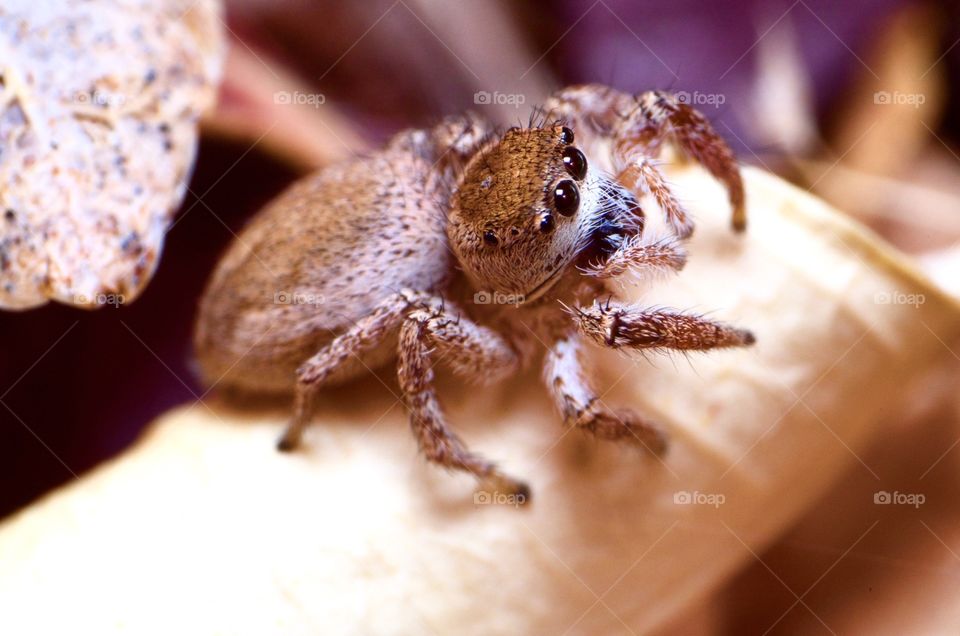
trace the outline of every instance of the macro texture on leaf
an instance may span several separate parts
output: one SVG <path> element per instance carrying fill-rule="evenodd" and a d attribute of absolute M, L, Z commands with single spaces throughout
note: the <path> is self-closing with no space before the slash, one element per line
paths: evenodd
<path fill-rule="evenodd" d="M 482 393 L 445 380 L 440 388 L 453 424 L 472 446 L 531 480 L 533 502 L 518 508 L 488 492 L 471 496 L 472 478 L 447 474 L 420 460 L 390 379 L 373 379 L 325 393 L 303 450 L 292 456 L 273 450 L 288 411 L 250 416 L 210 401 L 166 415 L 129 453 L 0 524 L 0 595 L 8 604 L 0 620 L 2 633 L 67 631 L 76 623 L 98 632 L 171 633 L 189 615 L 193 633 L 343 633 L 574 634 L 649 633 L 750 563 L 851 467 L 872 473 L 862 453 L 909 401 L 910 378 L 935 367 L 952 355 L 943 344 L 960 336 L 957 303 L 936 290 L 887 246 L 813 197 L 757 169 L 745 169 L 750 225 L 744 236 L 730 233 L 722 188 L 700 170 L 682 167 L 669 175 L 699 221 L 685 271 L 650 285 L 640 296 L 646 304 L 701 310 L 754 330 L 758 343 L 750 349 L 642 361 L 614 354 L 596 356 L 597 382 L 606 403 L 633 407 L 662 421 L 672 435 L 671 449 L 662 462 L 620 446 L 595 442 L 561 427 L 535 372 Z"/>
<path fill-rule="evenodd" d="M 138 295 L 153 274 L 171 216 L 184 197 L 196 150 L 198 121 L 202 111 L 213 103 L 223 55 L 217 0 L 151 0 L 39 2 L 35 0 L 7 0 L 0 7 L 0 215 L 0 308 L 25 309 L 52 300 L 82 306 L 129 301 Z"/>

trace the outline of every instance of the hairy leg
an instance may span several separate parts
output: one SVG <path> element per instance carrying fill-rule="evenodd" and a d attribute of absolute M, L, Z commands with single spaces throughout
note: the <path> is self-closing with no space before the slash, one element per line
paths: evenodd
<path fill-rule="evenodd" d="M 693 233 L 694 225 L 690 216 L 671 191 L 662 174 L 656 167 L 650 157 L 641 154 L 622 159 L 614 164 L 618 167 L 617 180 L 632 192 L 652 195 L 660 208 L 664 213 L 673 231 L 681 238 L 687 238 Z"/>
<path fill-rule="evenodd" d="M 411 427 L 426 458 L 444 467 L 468 472 L 500 492 L 523 495 L 524 499 L 529 497 L 528 485 L 499 471 L 495 465 L 470 451 L 448 425 L 433 384 L 433 353 L 440 354 L 436 360 L 449 361 L 455 371 L 476 378 L 496 379 L 515 372 L 519 362 L 517 355 L 506 341 L 495 332 L 441 308 L 413 311 L 402 326 L 400 334 L 398 376 L 405 403 L 410 415 Z"/>
<path fill-rule="evenodd" d="M 640 271 L 647 269 L 675 271 L 680 271 L 686 263 L 687 254 L 678 240 L 673 238 L 667 238 L 651 243 L 645 243 L 643 236 L 631 236 L 625 240 L 607 259 L 595 266 L 591 266 L 585 269 L 586 274 L 602 279 L 617 277 L 631 270 Z"/>
<path fill-rule="evenodd" d="M 624 178 L 632 179 L 636 185 L 653 193 L 680 235 L 689 234 L 689 222 L 683 223 L 682 208 L 673 200 L 656 195 L 663 180 L 650 160 L 658 155 L 664 141 L 671 140 L 684 152 L 699 162 L 716 178 L 726 186 L 733 211 L 732 226 L 739 231 L 745 228 L 746 222 L 743 184 L 736 159 L 726 142 L 716 133 L 707 119 L 694 108 L 679 101 L 676 95 L 661 91 L 650 91 L 634 96 L 600 85 L 582 85 L 565 88 L 547 99 L 544 109 L 552 116 L 562 118 L 577 130 L 585 132 L 587 147 L 596 148 L 591 136 L 613 140 L 613 170 Z M 645 166 L 631 167 L 638 162 L 646 162 Z"/>
<path fill-rule="evenodd" d="M 716 348 L 745 346 L 753 344 L 755 339 L 751 332 L 704 319 L 697 316 L 669 311 L 649 310 L 634 305 L 606 304 L 595 302 L 591 307 L 574 309 L 574 318 L 580 332 L 600 345 L 615 348 L 693 350 L 704 350 Z"/>
<path fill-rule="evenodd" d="M 632 442 L 655 454 L 665 452 L 667 439 L 661 428 L 629 411 L 613 411 L 605 406 L 587 380 L 580 359 L 580 343 L 578 335 L 572 334 L 557 341 L 546 357 L 544 368 L 544 380 L 566 424 L 588 431 L 600 439 Z"/>
<path fill-rule="evenodd" d="M 309 423 L 315 394 L 329 377 L 348 360 L 374 348 L 383 342 L 387 334 L 398 328 L 411 308 L 427 304 L 432 297 L 428 294 L 405 290 L 390 296 L 369 315 L 359 321 L 350 329 L 338 336 L 322 349 L 302 364 L 297 370 L 294 403 L 294 413 L 288 426 L 278 442 L 278 449 L 285 451 L 293 450 L 299 445 L 304 430 Z"/>
<path fill-rule="evenodd" d="M 738 164 L 732 151 L 723 139 L 718 135 L 704 115 L 690 105 L 680 102 L 677 95 L 662 91 L 647 91 L 637 97 L 637 107 L 629 119 L 624 122 L 622 130 L 614 134 L 619 139 L 623 139 L 626 150 L 631 147 L 630 138 L 634 136 L 643 147 L 639 150 L 651 155 L 662 140 L 670 139 L 684 152 L 700 163 L 718 180 L 726 186 L 733 212 L 732 225 L 735 230 L 742 231 L 746 228 L 745 194 Z"/>

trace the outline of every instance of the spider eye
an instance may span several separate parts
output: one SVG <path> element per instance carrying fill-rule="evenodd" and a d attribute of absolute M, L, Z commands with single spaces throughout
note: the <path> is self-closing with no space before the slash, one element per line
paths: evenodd
<path fill-rule="evenodd" d="M 572 144 L 574 140 L 574 132 L 569 128 L 565 126 L 561 130 L 561 136 L 560 140 L 562 144 L 567 145 Z"/>
<path fill-rule="evenodd" d="M 542 216 L 540 223 L 540 232 L 547 233 L 553 230 L 555 224 L 553 215 L 548 212 Z"/>
<path fill-rule="evenodd" d="M 554 205 L 557 212 L 564 216 L 572 216 L 578 209 L 580 200 L 578 186 L 571 180 L 564 180 L 556 185 L 554 192 Z"/>
<path fill-rule="evenodd" d="M 586 175 L 587 169 L 587 161 L 584 155 L 579 149 L 572 147 L 568 147 L 563 152 L 563 162 L 567 171 L 578 180 L 583 180 Z"/>
<path fill-rule="evenodd" d="M 490 230 L 486 230 L 483 235 L 483 240 L 489 245 L 497 245 L 499 241 L 495 233 Z"/>

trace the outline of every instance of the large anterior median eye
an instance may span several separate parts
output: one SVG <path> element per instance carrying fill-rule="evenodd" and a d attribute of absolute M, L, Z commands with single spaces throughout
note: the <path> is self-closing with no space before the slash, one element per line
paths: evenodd
<path fill-rule="evenodd" d="M 578 149 L 574 147 L 567 147 L 563 152 L 563 162 L 568 173 L 578 180 L 582 180 L 586 176 L 587 168 L 587 161 L 583 153 Z"/>
<path fill-rule="evenodd" d="M 556 185 L 554 192 L 554 206 L 557 212 L 562 215 L 568 217 L 576 213 L 580 200 L 578 186 L 571 180 L 564 180 Z"/>

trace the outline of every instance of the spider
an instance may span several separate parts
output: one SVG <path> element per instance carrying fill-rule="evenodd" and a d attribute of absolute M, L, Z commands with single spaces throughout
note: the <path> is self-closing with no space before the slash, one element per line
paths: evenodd
<path fill-rule="evenodd" d="M 620 301 L 611 281 L 628 272 L 682 269 L 686 259 L 683 242 L 693 231 L 692 221 L 653 162 L 667 140 L 701 164 L 727 188 L 735 231 L 745 229 L 744 190 L 734 155 L 701 114 L 669 93 L 654 91 L 633 95 L 595 84 L 564 88 L 550 97 L 530 125 L 499 132 L 474 113 L 448 118 L 429 130 L 404 130 L 373 155 L 330 167 L 300 180 L 259 213 L 222 257 L 201 300 L 195 338 L 197 356 L 206 382 L 245 391 L 294 393 L 293 417 L 277 445 L 286 452 L 298 447 L 319 389 L 342 383 L 395 360 L 399 385 L 418 445 L 428 461 L 475 475 L 484 487 L 529 498 L 529 486 L 469 449 L 449 427 L 434 387 L 434 364 L 441 362 L 466 379 L 491 383 L 512 375 L 543 351 L 543 378 L 564 422 L 606 440 L 622 440 L 657 454 L 664 452 L 668 439 L 659 425 L 634 412 L 610 410 L 597 396 L 582 365 L 583 343 L 628 350 L 700 350 L 751 345 L 752 333 L 687 313 L 649 309 Z M 655 241 L 644 235 L 645 217 L 637 199 L 646 193 L 652 195 L 672 231 Z"/>

